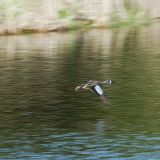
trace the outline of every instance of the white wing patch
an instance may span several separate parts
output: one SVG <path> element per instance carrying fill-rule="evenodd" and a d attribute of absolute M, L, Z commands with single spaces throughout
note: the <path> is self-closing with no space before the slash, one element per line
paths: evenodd
<path fill-rule="evenodd" d="M 96 84 L 95 89 L 100 96 L 101 94 L 102 96 L 103 92 L 100 86 L 98 84 L 97 86 Z"/>

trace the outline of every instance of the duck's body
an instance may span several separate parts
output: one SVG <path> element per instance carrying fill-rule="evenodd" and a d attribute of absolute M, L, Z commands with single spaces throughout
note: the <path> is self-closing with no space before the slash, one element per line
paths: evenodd
<path fill-rule="evenodd" d="M 113 83 L 111 80 L 106 80 L 102 82 L 98 81 L 88 80 L 90 81 L 88 81 L 85 83 L 81 84 L 81 85 L 76 87 L 75 90 L 76 91 L 82 91 L 89 90 L 95 92 L 99 97 L 100 95 L 100 97 L 105 103 L 107 100 L 106 96 L 105 96 L 103 91 L 101 87 L 101 85 L 109 85 Z"/>

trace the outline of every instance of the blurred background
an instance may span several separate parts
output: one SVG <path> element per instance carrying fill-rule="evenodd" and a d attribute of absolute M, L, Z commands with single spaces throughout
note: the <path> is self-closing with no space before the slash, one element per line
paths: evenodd
<path fill-rule="evenodd" d="M 0 34 L 26 33 L 31 32 L 44 32 L 49 31 L 71 29 L 75 29 L 85 27 L 114 27 L 147 24 L 151 21 L 160 18 L 160 10 L 159 8 L 160 4 L 160 0 L 140 0 L 142 1 L 136 0 L 33 0 L 35 1 L 27 0 L 0 0 Z"/>

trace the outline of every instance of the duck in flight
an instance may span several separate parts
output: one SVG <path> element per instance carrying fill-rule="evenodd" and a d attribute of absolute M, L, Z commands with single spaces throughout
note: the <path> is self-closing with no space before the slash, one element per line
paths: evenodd
<path fill-rule="evenodd" d="M 96 81 L 90 80 L 88 81 L 84 83 L 83 83 L 75 88 L 76 93 L 77 92 L 81 91 L 85 91 L 89 90 L 97 94 L 104 103 L 105 103 L 109 102 L 107 100 L 107 98 L 104 93 L 101 87 L 102 85 L 106 85 L 107 86 L 112 84 L 114 82 L 110 80 L 106 80 L 101 82 L 102 81 Z"/>

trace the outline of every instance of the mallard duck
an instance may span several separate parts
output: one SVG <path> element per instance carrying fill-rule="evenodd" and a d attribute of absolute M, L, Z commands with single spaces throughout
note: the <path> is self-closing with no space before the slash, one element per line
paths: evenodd
<path fill-rule="evenodd" d="M 98 81 L 90 80 L 88 81 L 84 83 L 83 83 L 75 88 L 76 93 L 77 92 L 81 91 L 85 91 L 89 90 L 95 92 L 99 97 L 100 95 L 100 97 L 103 102 L 107 102 L 107 98 L 104 93 L 101 87 L 101 85 L 109 85 L 113 83 L 114 82 L 110 80 L 106 80 L 102 82 Z"/>

